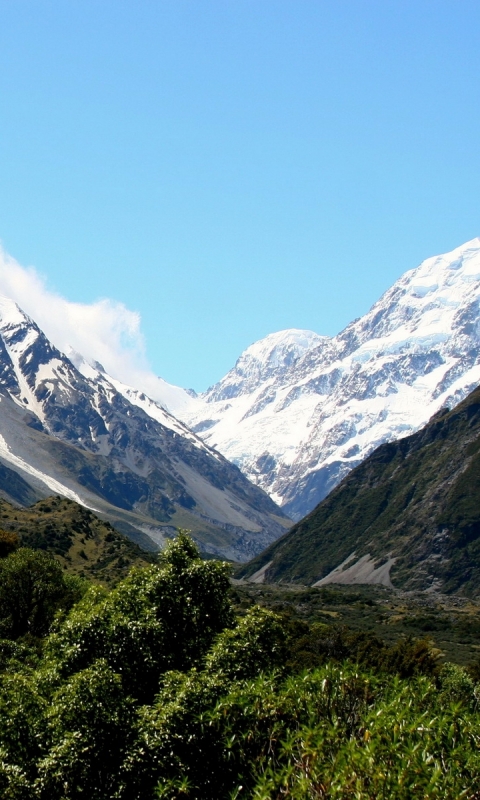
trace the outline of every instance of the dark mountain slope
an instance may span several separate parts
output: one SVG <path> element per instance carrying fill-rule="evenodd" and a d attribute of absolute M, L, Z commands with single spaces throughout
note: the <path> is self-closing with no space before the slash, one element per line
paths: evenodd
<path fill-rule="evenodd" d="M 480 387 L 453 410 L 440 412 L 419 432 L 396 442 L 383 445 L 348 475 L 332 493 L 283 537 L 243 568 L 241 576 L 269 582 L 286 581 L 321 585 L 328 583 L 380 583 L 410 590 L 438 589 L 444 592 L 463 592 L 470 595 L 480 594 Z"/>
<path fill-rule="evenodd" d="M 25 506 L 33 504 L 37 500 L 41 498 L 42 494 L 38 492 L 19 474 L 5 465 L 0 460 L 0 497 L 8 501 Z"/>

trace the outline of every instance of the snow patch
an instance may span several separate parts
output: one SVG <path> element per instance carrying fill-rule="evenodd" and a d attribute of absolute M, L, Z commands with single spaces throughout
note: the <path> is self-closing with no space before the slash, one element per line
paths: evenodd
<path fill-rule="evenodd" d="M 31 475 L 45 484 L 54 493 L 68 498 L 86 507 L 85 502 L 72 490 L 46 473 L 42 472 L 17 455 L 13 453 L 3 436 L 0 433 L 0 453 L 10 465 L 15 466 L 27 474 Z M 97 510 L 92 508 L 91 510 Z"/>

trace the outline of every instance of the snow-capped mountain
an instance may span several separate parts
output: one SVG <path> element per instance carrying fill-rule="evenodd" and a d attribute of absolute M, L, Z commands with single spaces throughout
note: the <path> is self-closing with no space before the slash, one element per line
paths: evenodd
<path fill-rule="evenodd" d="M 204 550 L 240 560 L 248 558 L 282 533 L 289 522 L 268 496 L 249 483 L 239 470 L 163 408 L 141 392 L 125 385 L 107 375 L 99 364 L 89 364 L 77 353 L 63 354 L 50 343 L 38 326 L 9 299 L 0 297 L 0 482 L 0 489 L 8 499 L 19 500 L 18 493 L 30 496 L 23 483 L 39 496 L 54 493 L 66 496 L 105 514 L 139 542 L 154 547 L 177 526 L 190 528 Z"/>
<path fill-rule="evenodd" d="M 177 414 L 210 445 L 220 451 L 296 519 L 310 511 L 350 471 L 381 443 L 395 440 L 420 428 L 443 406 L 453 407 L 480 382 L 480 239 L 476 238 L 447 254 L 427 259 L 416 269 L 406 272 L 374 305 L 369 312 L 331 339 L 308 331 L 288 330 L 273 334 L 249 347 L 239 358 L 234 368 L 217 384 Z"/>

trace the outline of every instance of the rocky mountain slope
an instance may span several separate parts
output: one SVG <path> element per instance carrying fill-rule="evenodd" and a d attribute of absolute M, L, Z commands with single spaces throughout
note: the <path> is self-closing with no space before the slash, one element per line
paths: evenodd
<path fill-rule="evenodd" d="M 53 346 L 34 322 L 9 299 L 0 298 L 0 488 L 5 499 L 25 504 L 54 493 L 78 502 L 102 514 L 144 547 L 154 549 L 179 526 L 191 529 L 203 550 L 238 560 L 246 560 L 282 534 L 289 522 L 271 499 L 246 479 L 239 470 L 161 407 L 143 394 L 110 378 L 98 364 L 91 366 L 73 351 L 68 357 Z"/>
<path fill-rule="evenodd" d="M 381 443 L 398 439 L 418 429 L 443 406 L 453 407 L 480 382 L 480 239 L 475 239 L 445 255 L 427 259 L 418 268 L 405 273 L 364 316 L 349 325 L 333 339 L 307 331 L 288 330 L 273 334 L 247 348 L 228 375 L 205 393 L 177 412 L 207 443 L 238 465 L 248 478 L 262 488 L 294 519 L 300 519 L 334 488 L 344 476 Z"/>
<path fill-rule="evenodd" d="M 453 410 L 440 412 L 420 431 L 399 441 L 382 445 L 347 476 L 315 510 L 246 567 L 241 574 L 257 581 L 281 581 L 307 583 L 311 585 L 373 583 L 410 590 L 435 590 L 480 596 L 480 388 L 477 388 Z"/>

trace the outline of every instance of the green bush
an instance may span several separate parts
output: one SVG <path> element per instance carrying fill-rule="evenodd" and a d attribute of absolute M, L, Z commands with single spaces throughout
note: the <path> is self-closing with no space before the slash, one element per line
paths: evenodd
<path fill-rule="evenodd" d="M 44 800 L 55 798 L 88 798 L 92 800 L 103 800 L 114 795 L 118 782 L 118 776 L 131 735 L 133 716 L 133 703 L 124 693 L 120 676 L 113 673 L 105 662 L 100 660 L 88 668 L 74 675 L 67 683 L 60 686 L 51 698 L 45 717 L 45 730 L 43 738 L 43 757 L 38 760 L 36 778 L 34 782 L 35 796 Z"/>
<path fill-rule="evenodd" d="M 387 644 L 371 632 L 352 630 L 346 626 L 330 625 L 319 623 L 310 624 L 285 617 L 285 629 L 288 633 L 287 664 L 293 672 L 300 671 L 305 668 L 317 667 L 332 661 L 341 663 L 347 659 L 357 664 L 406 678 L 416 675 L 435 675 L 438 669 L 438 661 L 439 651 L 435 649 L 431 640 L 425 639 L 402 638 L 392 645 Z"/>
<path fill-rule="evenodd" d="M 143 701 L 151 701 L 157 691 L 160 675 L 169 670 L 187 670 L 206 654 L 217 633 L 234 621 L 228 598 L 229 580 L 229 566 L 218 562 L 201 560 L 192 542 L 185 536 L 180 536 L 168 546 L 158 565 L 133 569 L 128 577 L 109 593 L 93 586 L 61 627 L 48 641 L 45 653 L 58 665 L 64 677 L 84 669 L 103 658 L 112 670 L 121 675 L 125 690 Z"/>
<path fill-rule="evenodd" d="M 46 553 L 21 547 L 0 561 L 0 635 L 5 638 L 16 639 L 26 635 L 37 637 L 46 635 L 59 609 L 69 609 L 82 593 L 81 581 L 65 575 L 59 563 Z"/>

